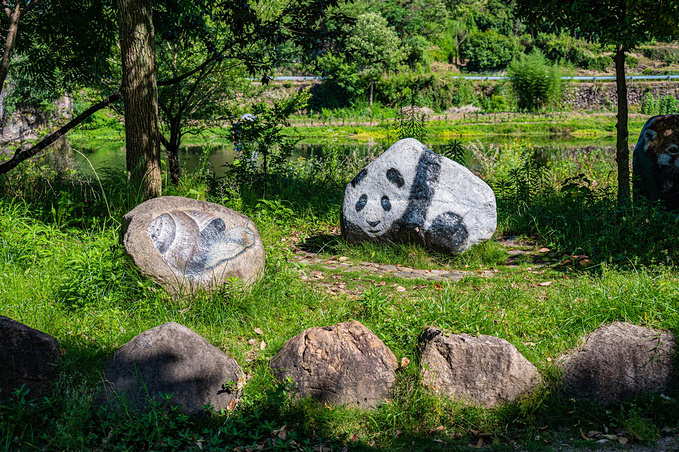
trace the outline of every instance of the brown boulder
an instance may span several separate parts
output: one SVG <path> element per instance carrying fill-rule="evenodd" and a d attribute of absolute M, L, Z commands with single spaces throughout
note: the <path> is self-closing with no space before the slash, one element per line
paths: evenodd
<path fill-rule="evenodd" d="M 536 368 L 518 352 L 516 348 L 504 339 L 483 335 L 477 337 L 464 334 L 457 334 L 446 337 L 438 328 L 426 328 L 420 339 L 422 378 L 424 384 L 436 392 L 471 404 L 491 407 L 517 398 L 533 389 L 542 381 Z"/>
<path fill-rule="evenodd" d="M 55 367 L 60 358 L 60 350 L 56 339 L 47 334 L 29 327 L 5 316 L 0 316 L 0 378 L 0 400 L 6 401 L 15 389 L 23 386 L 29 390 L 27 398 L 36 398 L 43 395 L 50 383 L 57 376 Z"/>
<path fill-rule="evenodd" d="M 100 403 L 112 405 L 116 408 L 121 402 L 135 410 L 143 410 L 147 408 L 150 400 L 160 403 L 164 401 L 163 395 L 173 395 L 169 399 L 169 404 L 180 406 L 185 413 L 197 413 L 202 411 L 205 405 L 210 404 L 215 410 L 232 409 L 236 405 L 244 380 L 243 372 L 235 360 L 218 349 L 187 327 L 172 322 L 163 324 L 138 335 L 117 351 L 113 357 L 108 360 L 104 372 L 104 395 Z"/>
<path fill-rule="evenodd" d="M 398 366 L 396 358 L 389 348 L 373 333 L 358 321 L 353 321 L 326 327 L 310 328 L 289 340 L 271 361 L 270 365 L 277 380 L 284 381 L 289 377 L 295 384 L 295 390 L 298 397 L 310 396 L 324 403 L 353 405 L 362 408 L 374 407 L 382 403 L 388 396 L 395 379 L 395 371 Z"/>
<path fill-rule="evenodd" d="M 149 200 L 137 206 L 123 217 L 122 240 L 125 249 L 142 272 L 164 286 L 171 293 L 193 294 L 200 289 L 212 290 L 222 286 L 232 278 L 239 278 L 246 286 L 255 282 L 263 275 L 265 256 L 263 244 L 258 230 L 249 218 L 224 206 L 182 197 L 167 196 Z"/>
<path fill-rule="evenodd" d="M 660 393 L 669 389 L 673 381 L 673 358 L 676 348 L 675 338 L 671 333 L 647 328 L 627 323 L 616 322 L 597 329 L 586 338 L 583 344 L 571 353 L 560 358 L 559 364 L 563 370 L 563 378 L 568 396 L 576 398 L 595 398 L 605 403 L 634 396 L 643 392 L 651 392 Z"/>

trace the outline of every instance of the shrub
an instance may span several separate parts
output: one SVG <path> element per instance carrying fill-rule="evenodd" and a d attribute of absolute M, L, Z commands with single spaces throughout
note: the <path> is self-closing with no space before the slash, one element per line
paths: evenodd
<path fill-rule="evenodd" d="M 563 98 L 564 84 L 561 78 L 561 71 L 558 65 L 550 66 L 544 55 L 536 48 L 530 55 L 523 55 L 509 65 L 508 72 L 512 88 L 516 97 L 518 108 L 533 111 L 543 107 L 555 105 Z"/>
<path fill-rule="evenodd" d="M 492 30 L 474 33 L 461 46 L 461 55 L 467 62 L 466 68 L 471 71 L 495 70 L 503 68 L 519 54 L 519 46 L 515 38 L 502 35 Z"/>
<path fill-rule="evenodd" d="M 661 98 L 656 99 L 652 93 L 646 93 L 642 100 L 641 113 L 649 115 L 662 115 L 679 113 L 679 100 L 678 100 L 671 96 L 667 95 Z"/>

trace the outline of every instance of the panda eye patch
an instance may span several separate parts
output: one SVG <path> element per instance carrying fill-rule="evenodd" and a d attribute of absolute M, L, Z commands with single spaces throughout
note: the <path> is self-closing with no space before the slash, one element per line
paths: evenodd
<path fill-rule="evenodd" d="M 355 209 L 356 207 L 356 212 L 360 212 L 366 206 L 367 202 L 367 195 L 365 194 L 363 194 L 359 199 L 356 204 Z"/>
<path fill-rule="evenodd" d="M 381 204 L 384 210 L 386 211 L 390 211 L 391 209 L 391 204 L 388 197 L 387 196 L 383 196 L 381 199 Z"/>

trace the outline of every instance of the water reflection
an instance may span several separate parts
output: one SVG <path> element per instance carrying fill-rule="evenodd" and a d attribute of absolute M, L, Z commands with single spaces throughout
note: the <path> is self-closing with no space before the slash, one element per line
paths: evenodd
<path fill-rule="evenodd" d="M 93 174 L 90 165 L 97 171 L 106 169 L 125 170 L 125 148 L 123 144 L 117 143 L 92 149 L 82 148 L 77 149 L 82 155 L 75 152 L 71 145 L 64 141 L 51 154 L 50 161 L 58 168 L 76 168 L 86 174 Z M 194 172 L 205 167 L 217 177 L 225 176 L 227 165 L 233 163 L 236 156 L 233 144 L 229 143 L 209 146 L 201 145 L 183 146 L 180 150 L 180 163 L 184 172 Z M 536 158 L 543 163 L 553 159 L 568 159 L 582 153 L 601 152 L 615 156 L 614 137 L 605 140 L 589 141 L 584 140 L 572 141 L 557 139 L 542 143 L 531 140 Z M 356 153 L 360 155 L 379 152 L 386 149 L 386 145 L 378 143 L 332 143 L 342 153 Z M 327 145 L 315 143 L 299 143 L 290 159 L 322 157 L 327 150 Z M 489 141 L 473 140 L 462 143 L 466 145 L 474 144 L 478 147 L 498 146 L 516 139 L 501 139 Z M 430 148 L 439 154 L 443 151 L 445 143 L 429 143 Z M 467 162 L 471 168 L 476 166 L 472 155 L 468 153 Z"/>

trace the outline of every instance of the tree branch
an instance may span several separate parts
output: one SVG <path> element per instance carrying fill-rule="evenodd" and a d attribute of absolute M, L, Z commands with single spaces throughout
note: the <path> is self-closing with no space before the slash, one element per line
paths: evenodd
<path fill-rule="evenodd" d="M 20 15 L 22 16 L 30 11 L 40 0 L 31 0 L 27 6 L 20 11 Z"/>
<path fill-rule="evenodd" d="M 0 163 L 0 174 L 4 174 L 11 170 L 24 161 L 36 155 L 43 150 L 48 147 L 73 128 L 81 123 L 86 119 L 96 112 L 119 100 L 122 96 L 119 90 L 107 98 L 91 106 L 85 111 L 51 134 L 45 137 L 36 144 L 27 149 L 18 149 L 14 154 L 10 160 Z"/>

